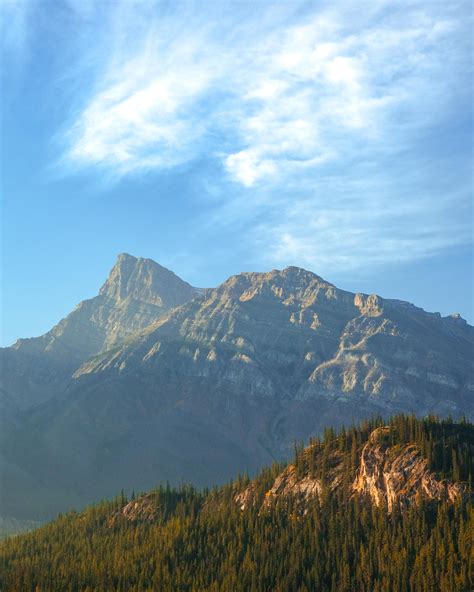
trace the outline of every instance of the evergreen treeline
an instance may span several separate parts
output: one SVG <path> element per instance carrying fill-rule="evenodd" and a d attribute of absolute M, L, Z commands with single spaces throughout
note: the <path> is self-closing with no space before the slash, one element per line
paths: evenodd
<path fill-rule="evenodd" d="M 153 493 L 158 513 L 152 522 L 133 523 L 111 519 L 127 500 L 124 494 L 109 502 L 103 502 L 80 513 L 72 512 L 31 533 L 7 539 L 0 547 L 0 591 L 129 591 L 250 592 L 254 591 L 351 592 L 471 592 L 474 511 L 468 499 L 460 500 L 454 504 L 421 502 L 419 506 L 390 514 L 358 497 L 351 498 L 344 487 L 311 502 L 304 517 L 294 510 L 291 503 L 262 512 L 258 506 L 241 511 L 232 498 L 248 483 L 248 478 L 242 477 L 235 482 L 212 492 L 199 492 L 188 486 L 178 488 L 160 487 Z M 381 443 L 393 446 L 415 443 L 427 456 L 433 469 L 443 478 L 471 480 L 474 426 L 466 422 L 440 421 L 434 418 L 423 420 L 401 416 L 391 420 L 392 430 L 381 433 Z M 381 420 L 373 420 L 358 427 L 339 431 L 329 430 L 305 452 L 297 447 L 296 462 L 298 469 L 326 474 L 335 456 L 342 455 L 350 480 L 356 464 L 354 459 L 374 428 L 382 424 Z M 263 497 L 282 467 L 276 465 L 264 471 L 255 481 L 256 495 Z"/>

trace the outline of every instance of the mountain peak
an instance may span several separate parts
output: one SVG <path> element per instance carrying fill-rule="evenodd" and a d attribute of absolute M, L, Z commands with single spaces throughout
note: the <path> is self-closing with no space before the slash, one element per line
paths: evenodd
<path fill-rule="evenodd" d="M 292 277 L 311 278 L 312 280 L 316 280 L 320 283 L 331 285 L 330 283 L 320 276 L 315 273 L 304 268 L 291 265 L 293 266 L 288 266 L 284 268 L 281 272 L 279 272 L 282 276 L 287 277 Z"/>
<path fill-rule="evenodd" d="M 195 289 L 177 276 L 171 271 L 148 258 L 135 257 L 127 253 L 118 254 L 117 260 L 106 281 L 100 289 L 100 295 L 110 298 L 118 302 L 128 299 L 133 299 L 166 308 L 170 308 L 178 305 L 194 296 Z"/>
<path fill-rule="evenodd" d="M 125 252 L 123 252 L 118 254 L 116 261 L 111 271 L 117 267 L 132 266 L 136 265 L 139 261 L 145 258 L 135 256 Z"/>
<path fill-rule="evenodd" d="M 283 269 L 274 269 L 268 272 L 245 272 L 232 276 L 217 288 L 217 290 L 247 301 L 256 295 L 284 300 L 289 298 L 293 300 L 306 300 L 320 290 L 332 292 L 336 290 L 333 285 L 314 273 L 295 266 L 290 266 Z"/>
<path fill-rule="evenodd" d="M 38 405 L 51 397 L 55 389 L 61 388 L 72 372 L 90 357 L 109 349 L 153 323 L 169 310 L 180 306 L 198 295 L 199 291 L 182 280 L 173 273 L 150 259 L 137 258 L 127 253 L 121 253 L 97 296 L 80 302 L 72 312 L 45 334 L 36 338 L 18 340 L 4 355 L 11 357 L 12 370 L 3 377 L 0 391 L 15 392 L 18 405 L 22 408 Z M 6 362 L 0 361 L 3 371 Z M 36 361 L 32 365 L 32 355 Z"/>

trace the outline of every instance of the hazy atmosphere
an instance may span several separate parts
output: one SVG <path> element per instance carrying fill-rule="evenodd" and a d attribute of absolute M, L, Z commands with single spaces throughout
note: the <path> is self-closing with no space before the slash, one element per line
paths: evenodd
<path fill-rule="evenodd" d="M 458 312 L 472 324 L 472 2 L 371 2 L 361 11 L 359 2 L 205 3 L 143 2 L 122 2 L 2 0 L 2 251 L 3 345 L 46 331 L 82 299 L 94 296 L 120 252 L 152 258 L 198 287 L 215 286 L 234 273 L 297 265 L 309 269 L 341 288 L 408 300 L 443 315 Z"/>

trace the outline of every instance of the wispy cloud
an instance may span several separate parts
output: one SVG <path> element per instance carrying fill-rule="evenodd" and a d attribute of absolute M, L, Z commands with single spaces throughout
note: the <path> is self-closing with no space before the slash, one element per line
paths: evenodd
<path fill-rule="evenodd" d="M 205 216 L 221 224 L 245 222 L 250 244 L 276 264 L 291 261 L 316 265 L 346 267 L 422 257 L 470 238 L 467 210 L 470 190 L 466 183 L 442 194 L 433 180 L 441 155 L 425 156 L 433 147 L 419 144 L 435 137 L 433 129 L 456 117 L 458 88 L 471 73 L 468 46 L 469 3 L 375 2 L 365 10 L 347 1 L 319 5 L 296 3 L 283 8 L 267 3 L 194 9 L 192 5 L 115 3 L 108 24 L 109 42 L 90 48 L 98 65 L 97 76 L 62 135 L 65 149 L 61 164 L 70 170 L 97 167 L 118 178 L 151 170 L 170 169 L 205 157 L 220 166 L 219 189 L 226 199 Z M 454 205 L 465 213 L 457 217 L 447 215 Z M 250 6 L 258 8 L 258 15 L 250 17 Z"/>
<path fill-rule="evenodd" d="M 202 60 L 202 56 L 206 49 L 205 42 L 197 36 L 190 40 L 174 39 L 162 45 L 160 31 L 150 31 L 147 36 L 139 53 L 126 58 L 124 62 L 113 66 L 106 72 L 100 87 L 66 133 L 66 138 L 70 144 L 66 158 L 76 166 L 100 165 L 112 169 L 118 176 L 140 170 L 171 167 L 191 159 L 196 155 L 196 145 L 206 132 L 205 115 L 206 107 L 199 104 L 210 90 L 218 68 L 212 59 Z"/>

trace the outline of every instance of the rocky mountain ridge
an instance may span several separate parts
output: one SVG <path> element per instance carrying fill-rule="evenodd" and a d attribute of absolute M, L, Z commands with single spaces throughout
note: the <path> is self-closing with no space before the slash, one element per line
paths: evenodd
<path fill-rule="evenodd" d="M 143 330 L 169 310 L 177 307 L 198 295 L 200 291 L 180 279 L 172 272 L 149 259 L 139 258 L 124 253 L 119 255 L 115 264 L 97 296 L 79 303 L 73 311 L 44 335 L 36 338 L 20 339 L 11 347 L 0 349 L 0 365 L 2 369 L 1 390 L 22 409 L 37 406 L 64 389 L 66 383 L 77 368 L 87 359 L 126 341 L 129 337 Z"/>
<path fill-rule="evenodd" d="M 47 335 L 1 351 L 3 427 L 0 437 L 0 470 L 7 484 L 1 501 L 7 516 L 27 511 L 19 493 L 32 488 L 45 493 L 31 502 L 24 519 L 30 519 L 114 493 L 120 486 L 147 490 L 156 480 L 156 475 L 173 483 L 190 480 L 199 486 L 221 483 L 239 471 L 256 472 L 263 465 L 291 456 L 294 441 L 304 440 L 326 427 L 379 414 L 403 412 L 474 417 L 474 329 L 461 319 L 429 313 L 408 303 L 341 290 L 312 272 L 294 267 L 263 273 L 244 273 L 233 276 L 215 289 L 197 290 L 150 260 L 121 256 L 97 297 L 84 303 Z M 53 483 L 56 492 L 48 494 Z"/>
<path fill-rule="evenodd" d="M 149 328 L 126 347 L 97 358 L 77 371 L 76 376 L 112 370 L 127 371 L 135 364 L 149 364 L 167 357 L 167 341 L 182 339 L 182 346 L 177 353 L 187 366 L 186 358 L 193 359 L 189 373 L 206 377 L 216 373 L 231 381 L 244 380 L 253 390 L 273 396 L 286 396 L 303 400 L 317 396 L 342 399 L 353 394 L 364 395 L 373 405 L 406 407 L 413 399 L 413 391 L 444 390 L 448 396 L 426 397 L 426 411 L 453 413 L 457 404 L 451 398 L 474 393 L 473 365 L 468 358 L 474 350 L 474 330 L 458 319 L 427 313 L 409 304 L 340 290 L 310 272 L 291 267 L 284 270 L 261 274 L 242 274 L 231 278 L 215 290 L 208 290 L 202 299 L 188 305 Z M 427 349 L 426 337 L 434 335 L 439 339 L 434 350 Z M 445 364 L 449 348 L 461 356 L 455 369 L 454 356 Z M 277 384 L 270 377 L 272 365 L 279 372 Z"/>

